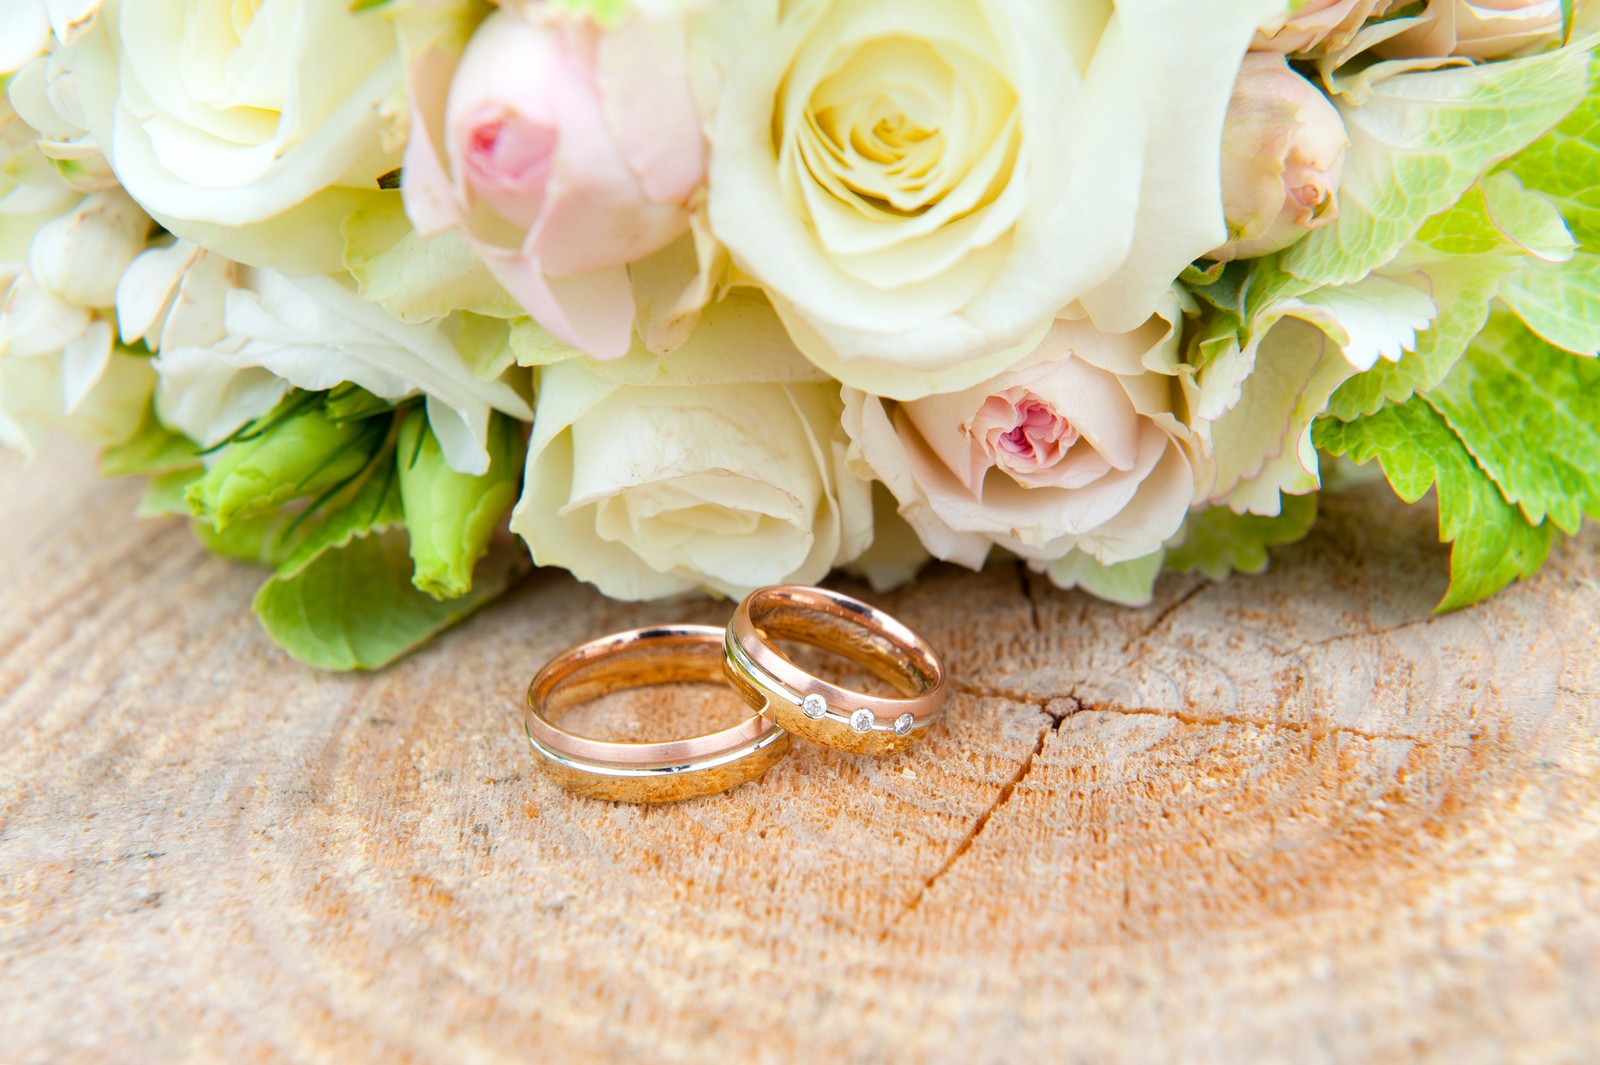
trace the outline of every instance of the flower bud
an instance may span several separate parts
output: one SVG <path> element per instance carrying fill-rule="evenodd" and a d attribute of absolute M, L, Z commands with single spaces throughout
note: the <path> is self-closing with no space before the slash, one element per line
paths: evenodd
<path fill-rule="evenodd" d="M 1533 53 L 1558 43 L 1563 24 L 1561 0 L 1431 0 L 1413 27 L 1374 48 L 1383 58 L 1416 58 L 1455 55 L 1487 60 Z"/>
<path fill-rule="evenodd" d="M 1222 179 L 1225 215 L 1231 240 L 1209 254 L 1210 259 L 1227 260 L 1256 257 L 1284 249 L 1311 231 L 1337 218 L 1336 191 L 1348 140 L 1341 116 L 1320 90 L 1291 69 L 1281 55 L 1270 53 L 1247 54 L 1231 98 L 1223 135 Z"/>

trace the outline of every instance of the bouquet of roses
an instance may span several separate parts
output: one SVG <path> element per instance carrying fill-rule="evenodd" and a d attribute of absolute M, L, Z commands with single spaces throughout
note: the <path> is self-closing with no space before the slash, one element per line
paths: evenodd
<path fill-rule="evenodd" d="M 58 425 L 102 445 L 105 474 L 149 476 L 141 514 L 186 514 L 207 547 L 272 567 L 254 605 L 270 634 L 294 656 L 331 669 L 379 666 L 500 592 L 533 558 L 629 600 L 816 580 L 842 566 L 883 587 L 909 580 L 930 556 L 977 568 L 1000 549 L 1064 586 L 1131 604 L 1147 600 L 1160 571 L 1260 571 L 1268 549 L 1307 532 L 1321 487 L 1371 460 L 1406 501 L 1436 492 L 1441 538 L 1453 544 L 1445 609 L 1473 602 L 1530 573 L 1600 505 L 1600 99 L 1592 54 L 1600 19 L 1573 0 L 508 0 L 0 0 L 0 439 L 28 451 Z"/>

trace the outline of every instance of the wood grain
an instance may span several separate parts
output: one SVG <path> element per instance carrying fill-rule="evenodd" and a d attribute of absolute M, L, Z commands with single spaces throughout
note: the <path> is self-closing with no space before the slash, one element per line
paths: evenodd
<path fill-rule="evenodd" d="M 1426 510 L 1401 508 L 1379 487 L 1331 500 L 1313 538 L 1277 554 L 1270 574 L 1218 584 L 1169 576 L 1150 609 L 1107 607 L 1001 565 L 979 575 L 935 568 L 916 587 L 878 600 L 944 648 L 960 689 L 946 726 L 910 753 L 872 761 L 805 745 L 754 786 L 672 807 L 640 808 L 577 800 L 533 773 L 515 715 L 528 676 L 557 650 L 599 633 L 660 620 L 723 621 L 727 604 L 618 605 L 563 576 L 545 573 L 421 653 L 376 676 L 317 675 L 275 653 L 247 610 L 259 573 L 203 553 L 178 523 L 132 521 L 137 485 L 95 482 L 90 455 L 68 448 L 35 465 L 0 457 L 0 1061 L 457 1062 L 631 1060 L 843 1061 L 1580 1062 L 1600 1054 L 1600 537 L 1562 546 L 1542 575 L 1477 609 L 1433 618 L 1446 567 Z"/>

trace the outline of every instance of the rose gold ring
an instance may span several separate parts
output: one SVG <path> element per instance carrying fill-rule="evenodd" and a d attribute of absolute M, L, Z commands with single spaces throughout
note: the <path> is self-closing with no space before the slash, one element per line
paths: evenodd
<path fill-rule="evenodd" d="M 907 747 L 941 715 L 947 694 L 943 664 L 928 642 L 895 618 L 857 599 L 821 588 L 786 585 L 758 589 L 741 602 L 727 628 L 726 651 L 729 680 L 785 730 L 820 743 L 856 753 L 883 754 Z M 775 641 L 788 639 L 842 655 L 892 686 L 901 697 L 870 695 L 834 685 L 807 672 L 780 650 Z"/>
<path fill-rule="evenodd" d="M 600 638 L 571 649 L 543 666 L 528 689 L 527 735 L 539 765 L 565 788 L 585 796 L 626 802 L 668 802 L 720 792 L 761 775 L 789 749 L 791 737 L 770 718 L 758 713 L 729 728 L 684 739 L 642 743 L 596 740 L 560 728 L 553 720 L 571 708 L 612 692 L 664 683 L 689 682 L 724 683 L 724 631 L 711 626 L 679 625 L 632 630 Z"/>

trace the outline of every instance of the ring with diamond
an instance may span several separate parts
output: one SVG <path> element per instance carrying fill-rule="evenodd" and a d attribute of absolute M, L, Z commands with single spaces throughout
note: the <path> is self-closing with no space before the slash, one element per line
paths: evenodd
<path fill-rule="evenodd" d="M 738 606 L 726 632 L 726 655 L 729 680 L 785 730 L 819 743 L 857 753 L 885 754 L 908 746 L 941 715 L 947 693 L 943 663 L 927 641 L 893 617 L 857 599 L 825 589 L 784 584 L 755 590 Z M 778 647 L 777 640 L 792 640 L 843 656 L 892 686 L 900 697 L 864 694 L 820 679 L 799 666 Z"/>
<path fill-rule="evenodd" d="M 629 802 L 667 802 L 713 794 L 758 777 L 790 749 L 790 736 L 769 717 L 757 712 L 733 726 L 699 736 L 661 742 L 626 742 L 591 739 L 560 728 L 553 720 L 574 707 L 613 692 L 659 684 L 687 682 L 725 684 L 724 631 L 709 625 L 677 625 L 632 630 L 596 639 L 569 650 L 544 666 L 530 684 L 525 729 L 539 766 L 568 790 L 590 797 Z"/>

